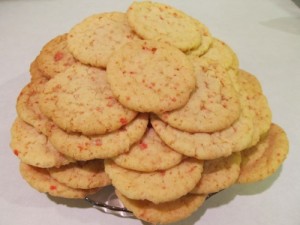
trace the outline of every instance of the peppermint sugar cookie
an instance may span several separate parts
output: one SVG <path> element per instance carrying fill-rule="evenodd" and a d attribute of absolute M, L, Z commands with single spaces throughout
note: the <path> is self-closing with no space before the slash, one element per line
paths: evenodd
<path fill-rule="evenodd" d="M 46 84 L 44 89 L 40 96 L 39 106 L 42 112 L 61 128 L 70 132 L 79 132 L 87 135 L 102 134 L 114 131 L 125 125 L 135 118 L 137 113 L 122 106 L 114 97 L 109 85 L 106 80 L 107 79 L 105 71 L 99 68 L 89 67 L 82 64 L 76 64 L 66 70 L 52 79 Z"/>
<path fill-rule="evenodd" d="M 130 41 L 134 41 L 139 39 L 128 24 L 126 14 L 119 12 L 113 12 L 111 13 L 104 13 L 93 15 L 87 18 L 78 24 L 73 27 L 70 31 L 68 35 L 68 47 L 76 59 L 83 63 L 98 67 L 106 67 L 109 58 L 114 51 L 118 49 L 124 44 Z"/>
<path fill-rule="evenodd" d="M 186 51 L 191 49 L 196 48 L 201 44 L 202 37 L 202 33 L 193 18 L 182 12 L 170 6 L 164 4 L 148 1 L 144 1 L 140 2 L 133 2 L 129 7 L 127 11 L 128 22 L 134 31 L 144 39 L 148 40 L 152 40 L 164 42 L 171 44 L 175 46 L 182 51 Z"/>
<path fill-rule="evenodd" d="M 31 166 L 24 163 L 20 163 L 20 167 L 19 167 L 21 175 L 30 186 L 38 191 L 43 193 L 47 193 L 52 196 L 59 197 L 75 199 L 81 199 L 90 194 L 92 194 L 98 191 L 99 190 L 98 188 L 90 189 L 77 189 L 71 188 L 59 182 L 51 177 L 47 169 Z"/>
<path fill-rule="evenodd" d="M 159 113 L 176 109 L 183 106 L 188 100 L 192 92 L 195 88 L 196 82 L 193 66 L 185 54 L 171 45 L 161 42 L 142 40 L 125 44 L 122 48 L 114 52 L 107 65 L 107 79 L 111 87 L 113 93 L 120 103 L 133 110 L 140 112 L 154 112 Z"/>

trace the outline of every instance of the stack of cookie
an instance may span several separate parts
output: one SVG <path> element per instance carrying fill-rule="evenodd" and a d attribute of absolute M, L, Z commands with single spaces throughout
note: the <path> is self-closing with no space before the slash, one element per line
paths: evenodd
<path fill-rule="evenodd" d="M 38 191 L 65 198 L 81 198 L 111 184 L 115 187 L 119 199 L 139 219 L 153 223 L 168 223 L 184 219 L 190 215 L 202 205 L 208 195 L 229 187 L 235 183 L 247 183 L 261 180 L 273 174 L 283 162 L 288 152 L 288 142 L 285 132 L 277 125 L 272 123 L 271 112 L 259 82 L 253 75 L 239 68 L 237 56 L 229 46 L 213 36 L 205 25 L 181 11 L 167 5 L 147 1 L 132 3 L 126 13 L 115 12 L 92 15 L 76 25 L 66 34 L 59 35 L 45 45 L 30 67 L 31 82 L 22 89 L 17 101 L 18 116 L 11 129 L 11 148 L 20 160 L 20 171 L 25 180 Z"/>

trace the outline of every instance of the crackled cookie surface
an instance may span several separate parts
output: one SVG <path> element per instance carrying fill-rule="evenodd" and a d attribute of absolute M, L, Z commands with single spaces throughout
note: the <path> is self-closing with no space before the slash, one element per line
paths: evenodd
<path fill-rule="evenodd" d="M 111 182 L 107 175 L 104 171 L 104 167 L 103 160 L 92 160 L 88 161 L 79 161 L 57 168 L 49 168 L 48 171 L 51 177 L 59 182 L 64 184 L 69 187 L 77 189 L 88 189 L 102 187 L 109 185 Z"/>
<path fill-rule="evenodd" d="M 204 162 L 204 167 L 201 179 L 200 181 L 192 191 L 191 193 L 200 194 L 206 194 L 215 193 L 229 187 L 234 184 L 237 180 L 239 176 L 240 171 L 241 155 L 240 153 L 234 153 L 228 157 L 224 157 L 213 160 L 209 160 Z"/>
<path fill-rule="evenodd" d="M 39 104 L 41 111 L 47 116 L 53 120 L 53 122 L 63 129 L 70 132 L 80 132 L 87 135 L 98 134 L 102 134 L 116 130 L 125 125 L 135 118 L 137 113 L 122 106 L 115 98 L 112 93 L 109 85 L 106 80 L 106 72 L 100 69 L 86 66 L 81 64 L 76 64 L 49 81 L 45 86 L 43 93 L 41 92 Z"/>
<path fill-rule="evenodd" d="M 11 141 L 10 145 L 12 149 L 14 154 L 19 157 L 21 161 L 27 164 L 34 166 L 43 168 L 56 167 L 70 163 L 74 160 L 62 154 L 53 147 L 51 143 L 49 143 L 48 139 L 45 135 L 40 133 L 31 126 L 26 123 L 17 117 L 11 129 Z"/>
<path fill-rule="evenodd" d="M 238 180 L 239 183 L 247 183 L 256 182 L 264 179 L 275 173 L 285 159 L 288 153 L 289 146 L 288 141 L 286 134 L 283 129 L 279 126 L 273 123 L 270 128 L 266 136 L 262 139 L 253 147 L 247 150 L 242 154 L 242 158 L 241 171 Z"/>
<path fill-rule="evenodd" d="M 41 92 L 42 92 L 47 81 L 48 80 L 42 77 L 38 78 L 34 79 L 23 88 L 18 97 L 17 101 L 16 108 L 18 115 L 22 120 L 31 125 L 40 132 L 46 135 L 48 134 L 48 130 L 47 125 L 48 127 L 49 119 L 40 111 L 39 104 L 39 97 Z"/>
<path fill-rule="evenodd" d="M 183 156 L 170 148 L 162 141 L 156 133 L 153 128 L 149 128 L 146 132 L 143 138 L 137 143 L 130 148 L 129 152 L 125 153 L 113 158 L 113 161 L 118 165 L 125 168 L 139 171 L 150 172 L 158 170 L 164 170 L 174 166 L 181 162 Z"/>
<path fill-rule="evenodd" d="M 192 49 L 197 47 L 200 45 L 202 38 L 202 34 L 194 20 L 194 19 L 182 12 L 170 6 L 159 3 L 152 2 L 148 1 L 142 2 L 135 2 L 131 4 L 127 12 L 128 20 L 130 25 L 136 33 L 140 35 L 143 39 L 154 40 L 164 42 L 171 44 L 184 51 Z"/>
<path fill-rule="evenodd" d="M 253 146 L 258 142 L 261 137 L 267 133 L 270 128 L 272 121 L 272 113 L 270 108 L 266 97 L 263 92 L 262 88 L 259 82 L 255 76 L 244 70 L 240 70 L 237 78 L 240 85 L 246 93 L 246 97 L 245 102 L 249 109 L 252 114 L 254 123 L 254 133 L 252 143 Z"/>
<path fill-rule="evenodd" d="M 198 132 L 212 132 L 221 130 L 228 127 L 239 118 L 241 112 L 238 94 L 234 88 L 226 70 L 222 67 L 216 64 L 210 62 L 204 61 L 201 58 L 195 57 L 192 60 L 194 67 L 197 81 L 196 85 L 196 89 L 192 94 L 188 102 L 184 106 L 179 109 L 159 115 L 161 119 L 173 127 L 185 131 L 193 133 Z"/>
<path fill-rule="evenodd" d="M 51 177 L 47 169 L 31 166 L 24 163 L 20 163 L 20 172 L 22 176 L 30 186 L 38 191 L 43 193 L 47 193 L 53 196 L 67 198 L 81 199 L 85 197 L 89 194 L 95 193 L 95 192 L 99 190 L 100 189 L 77 189 L 71 188 L 57 181 Z"/>
<path fill-rule="evenodd" d="M 190 192 L 200 180 L 203 167 L 203 162 L 192 158 L 187 158 L 177 165 L 169 169 L 155 172 L 144 173 L 123 168 L 117 165 L 111 159 L 105 160 L 105 171 L 110 177 L 115 188 L 127 197 L 131 199 L 142 200 L 148 200 L 157 204 L 174 200 L 183 196 Z"/>
<path fill-rule="evenodd" d="M 123 195 L 119 191 L 115 191 L 118 197 L 127 209 L 131 210 L 136 217 L 144 221 L 154 224 L 166 224 L 181 220 L 188 217 L 198 209 L 204 202 L 207 196 L 205 195 L 199 195 L 189 194 L 173 201 L 164 203 L 157 204 L 144 200 L 134 200 L 130 199 Z"/>
<path fill-rule="evenodd" d="M 75 59 L 70 52 L 67 47 L 67 34 L 63 34 L 56 37 L 47 43 L 42 49 L 40 53 L 37 57 L 36 61 L 38 68 L 43 74 L 44 76 L 48 78 L 52 78 L 58 74 L 59 73 L 64 71 L 69 67 L 76 63 Z"/>
<path fill-rule="evenodd" d="M 51 126 L 51 131 L 49 137 L 50 142 L 62 153 L 71 157 L 77 160 L 88 160 L 100 158 L 100 159 L 114 157 L 125 152 L 129 151 L 131 145 L 140 140 L 147 128 L 148 120 L 148 114 L 140 114 L 131 122 L 120 129 L 116 131 L 101 135 L 95 135 L 89 136 L 83 135 L 79 133 L 68 133 L 64 131 L 56 126 Z"/>
<path fill-rule="evenodd" d="M 68 47 L 76 59 L 83 63 L 98 67 L 106 67 L 109 58 L 114 51 L 118 49 L 124 44 L 130 41 L 134 41 L 139 39 L 128 24 L 126 14 L 119 12 L 113 12 L 111 13 L 105 13 L 93 15 L 87 18 L 78 24 L 73 27 L 70 31 L 68 35 Z"/>
<path fill-rule="evenodd" d="M 116 51 L 110 59 L 107 68 L 107 78 L 113 93 L 120 103 L 133 110 L 141 112 L 163 112 L 172 110 L 183 106 L 188 100 L 192 91 L 194 90 L 196 83 L 193 66 L 185 54 L 168 44 L 152 41 L 142 40 L 128 43 L 122 47 L 119 51 Z"/>

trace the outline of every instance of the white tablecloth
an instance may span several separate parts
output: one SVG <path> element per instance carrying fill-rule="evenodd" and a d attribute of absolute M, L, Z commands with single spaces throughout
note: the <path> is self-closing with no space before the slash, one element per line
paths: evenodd
<path fill-rule="evenodd" d="M 173 5 L 200 20 L 209 27 L 212 34 L 229 44 L 239 57 L 241 68 L 247 70 L 256 75 L 260 81 L 273 113 L 273 121 L 283 127 L 287 132 L 290 142 L 290 154 L 282 167 L 271 177 L 261 182 L 249 185 L 237 185 L 209 199 L 201 209 L 188 219 L 178 223 L 188 225 L 192 224 L 201 225 L 283 225 L 300 225 L 300 181 L 299 177 L 300 165 L 300 137 L 300 17 L 299 0 L 246 0 L 242 1 L 234 0 L 209 0 L 205 1 L 189 0 L 169 0 L 163 2 Z M 1 131 L 0 140 L 0 225 L 17 225 L 21 224 L 40 225 L 70 224 L 74 225 L 125 224 L 143 224 L 139 221 L 134 219 L 125 219 L 104 213 L 92 208 L 84 200 L 66 200 L 55 198 L 39 193 L 30 187 L 21 177 L 18 170 L 19 161 L 12 153 L 9 147 L 10 135 L 10 127 L 16 116 L 15 105 L 16 99 L 21 89 L 29 80 L 29 65 L 37 55 L 44 44 L 57 35 L 68 32 L 71 27 L 86 17 L 94 13 L 114 11 L 125 11 L 130 3 L 130 0 L 115 0 L 111 1 L 97 0 L 76 1 L 66 0 L 61 1 L 55 0 L 40 1 L 32 0 L 0 1 L 0 127 Z"/>

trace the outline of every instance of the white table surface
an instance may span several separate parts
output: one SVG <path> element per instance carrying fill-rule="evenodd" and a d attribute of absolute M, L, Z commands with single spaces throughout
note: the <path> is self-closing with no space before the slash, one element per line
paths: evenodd
<path fill-rule="evenodd" d="M 300 0 L 229 0 L 225 1 L 217 0 L 198 1 L 194 0 L 170 0 L 161 2 L 169 3 L 200 20 L 209 27 L 213 35 L 228 43 L 238 55 L 241 68 L 247 70 L 256 75 L 260 81 L 273 113 L 273 121 L 283 127 L 287 132 L 290 142 L 290 153 L 283 166 L 272 176 L 261 182 L 249 185 L 236 185 L 208 200 L 192 217 L 176 224 L 217 225 L 235 225 L 239 224 L 248 225 L 300 225 L 300 219 L 300 122 Z M 90 207 L 84 200 L 66 200 L 49 197 L 34 190 L 21 178 L 18 169 L 19 160 L 13 155 L 9 147 L 10 135 L 10 127 L 16 116 L 15 101 L 21 89 L 29 80 L 28 70 L 30 64 L 37 55 L 44 44 L 57 35 L 68 32 L 71 27 L 89 15 L 100 12 L 125 11 L 131 0 L 97 0 L 92 1 L 50 0 L 39 1 L 35 0 L 23 0 L 7 1 L 1 0 L 0 5 L 0 133 L 0 225 L 17 225 L 22 224 L 39 225 L 70 224 L 74 225 L 125 224 L 143 224 L 139 221 L 134 219 L 124 219 L 103 213 Z"/>

